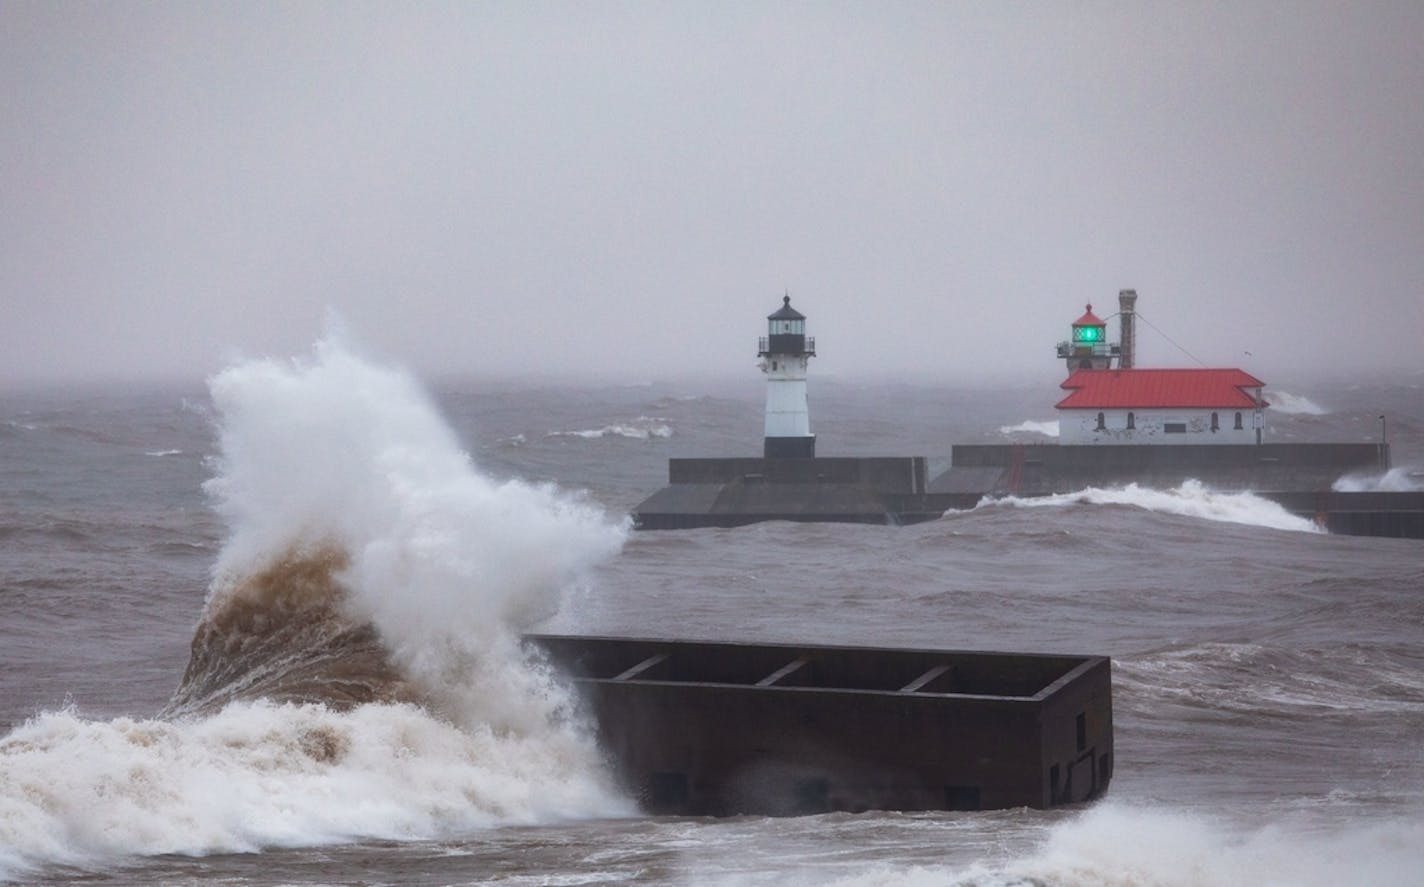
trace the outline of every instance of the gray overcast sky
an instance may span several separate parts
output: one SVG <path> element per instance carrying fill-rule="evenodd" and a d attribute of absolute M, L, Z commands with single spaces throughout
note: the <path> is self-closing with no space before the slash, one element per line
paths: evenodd
<path fill-rule="evenodd" d="M 1241 365 L 1260 374 L 1311 367 L 1420 369 L 1424 327 L 1424 2 L 757 3 L 0 3 L 0 385 L 53 378 L 206 377 L 234 356 L 304 354 L 333 308 L 374 352 L 424 373 L 587 374 L 642 381 L 698 373 L 755 375 L 755 340 L 787 289 L 820 344 L 815 373 L 936 380 L 1058 373 L 1052 349 L 1089 300 L 1103 317 L 1115 311 L 1117 289 L 1135 286 L 1144 318 L 1209 365 Z M 1193 365 L 1149 327 L 1142 330 L 1142 365 Z"/>

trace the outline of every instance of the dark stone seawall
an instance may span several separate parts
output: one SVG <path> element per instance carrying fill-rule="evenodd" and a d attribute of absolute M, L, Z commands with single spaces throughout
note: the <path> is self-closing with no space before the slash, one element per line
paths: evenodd
<path fill-rule="evenodd" d="M 1294 514 L 1312 519 L 1332 534 L 1424 539 L 1424 492 L 1346 492 L 1320 491 L 1316 492 L 1264 492 L 1259 495 L 1278 503 Z"/>
<path fill-rule="evenodd" d="M 831 457 L 771 459 L 736 458 L 669 459 L 669 484 L 634 508 L 635 525 L 640 529 L 683 529 L 701 527 L 734 527 L 767 520 L 885 524 L 911 523 L 938 518 L 949 507 L 973 507 L 979 496 L 933 496 L 928 493 L 927 466 L 925 457 Z"/>
<path fill-rule="evenodd" d="M 1160 489 L 1176 488 L 1191 478 L 1219 491 L 1250 491 L 1280 503 L 1288 510 L 1341 534 L 1424 538 L 1424 493 L 1336 493 L 1331 486 L 1344 475 L 1378 473 L 1389 465 L 1389 447 L 1376 444 L 1329 443 L 1314 444 L 1131 446 L 1095 445 L 954 445 L 951 467 L 930 482 L 925 457 L 705 458 L 669 460 L 669 485 L 651 495 L 634 509 L 635 526 L 644 530 L 734 527 L 769 520 L 882 524 L 908 524 L 937 519 L 948 509 L 971 509 L 986 496 L 1039 496 L 1133 483 Z"/>
<path fill-rule="evenodd" d="M 1325 443 L 1317 444 L 1205 445 L 954 445 L 950 469 L 930 483 L 930 492 L 966 492 L 973 489 L 996 494 L 1037 495 L 1077 491 L 1086 487 L 1137 483 L 1144 486 L 1178 486 L 1187 479 L 1196 479 L 1216 489 L 1293 492 L 1327 490 L 1344 474 L 1382 471 L 1389 463 L 1388 447 L 1377 444 Z"/>
<path fill-rule="evenodd" d="M 795 483 L 863 484 L 882 492 L 907 494 L 922 493 L 927 490 L 927 467 L 925 457 L 910 457 L 736 458 L 686 458 L 669 460 L 669 484 L 718 484 L 745 481 L 780 484 Z"/>

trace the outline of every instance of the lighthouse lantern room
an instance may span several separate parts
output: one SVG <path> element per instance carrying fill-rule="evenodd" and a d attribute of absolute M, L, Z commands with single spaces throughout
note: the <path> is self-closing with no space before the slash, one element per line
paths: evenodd
<path fill-rule="evenodd" d="M 1105 321 L 1095 315 L 1091 304 L 1087 304 L 1085 313 L 1072 324 L 1071 340 L 1058 345 L 1058 357 L 1065 359 L 1069 375 L 1081 369 L 1106 369 L 1110 367 L 1114 357 L 1118 352 L 1118 347 L 1110 344 L 1107 340 Z"/>
<path fill-rule="evenodd" d="M 805 317 L 790 306 L 788 294 L 779 309 L 768 316 L 768 335 L 759 339 L 760 368 L 767 376 L 764 452 L 765 458 L 810 458 L 815 456 L 815 438 L 810 429 L 806 387 L 806 377 L 809 358 L 815 355 L 815 339 L 805 336 Z"/>

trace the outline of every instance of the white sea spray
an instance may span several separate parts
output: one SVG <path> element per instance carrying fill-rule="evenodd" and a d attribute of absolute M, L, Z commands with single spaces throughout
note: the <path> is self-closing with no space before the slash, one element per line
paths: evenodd
<path fill-rule="evenodd" d="M 1005 497 L 983 501 L 978 507 L 1060 508 L 1072 505 L 1129 505 L 1161 513 L 1302 532 L 1324 532 L 1315 523 L 1289 512 L 1280 505 L 1249 492 L 1220 492 L 1209 489 L 1199 481 L 1190 479 L 1178 487 L 1164 490 L 1131 484 L 1108 488 L 1088 487 L 1080 491 L 1036 497 Z"/>
<path fill-rule="evenodd" d="M 371 703 L 340 712 L 326 705 L 236 702 L 207 717 L 96 721 L 69 710 L 38 715 L 0 739 L 0 880 L 57 863 L 83 866 L 126 855 L 236 852 L 360 839 L 437 837 L 490 826 L 625 814 L 632 808 L 614 789 L 587 731 L 575 720 L 566 691 L 518 648 L 519 631 L 558 608 L 563 593 L 593 565 L 619 551 L 628 528 L 577 496 L 544 485 L 494 481 L 477 470 L 419 386 L 403 372 L 368 362 L 329 338 L 307 360 L 249 360 L 217 374 L 210 386 L 219 419 L 221 454 L 207 489 L 229 530 L 214 571 L 206 609 L 220 608 L 244 581 L 294 550 L 334 549 L 344 556 L 338 577 L 348 618 L 373 625 L 391 661 L 429 704 Z"/>

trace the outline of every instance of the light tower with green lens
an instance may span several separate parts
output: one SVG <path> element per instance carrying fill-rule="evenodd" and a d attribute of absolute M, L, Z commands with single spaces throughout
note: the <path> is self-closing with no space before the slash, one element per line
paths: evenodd
<path fill-rule="evenodd" d="M 1107 341 L 1106 322 L 1093 313 L 1092 304 L 1087 304 L 1085 313 L 1072 323 L 1071 340 L 1059 343 L 1058 357 L 1065 359 L 1068 374 L 1084 369 L 1109 369 L 1118 348 Z"/>

